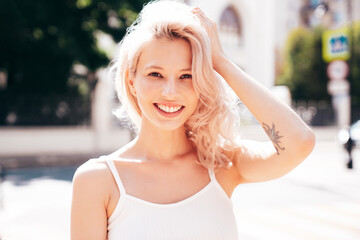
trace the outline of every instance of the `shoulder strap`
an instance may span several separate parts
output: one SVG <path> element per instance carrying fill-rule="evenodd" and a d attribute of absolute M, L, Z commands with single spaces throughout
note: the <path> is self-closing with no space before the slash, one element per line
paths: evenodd
<path fill-rule="evenodd" d="M 215 169 L 211 168 L 209 170 L 208 168 L 209 176 L 211 181 L 216 181 L 215 174 L 214 175 L 214 170 Z"/>
<path fill-rule="evenodd" d="M 110 156 L 104 156 L 107 164 L 116 182 L 119 189 L 121 195 L 124 194 L 126 194 L 126 192 L 119 175 L 113 160 Z"/>

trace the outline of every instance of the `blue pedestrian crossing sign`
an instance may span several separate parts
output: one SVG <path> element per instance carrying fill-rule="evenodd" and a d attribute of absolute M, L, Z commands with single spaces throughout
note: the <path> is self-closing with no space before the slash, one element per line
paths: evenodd
<path fill-rule="evenodd" d="M 333 60 L 341 59 L 342 60 L 348 60 L 350 57 L 350 47 L 349 28 L 347 27 L 346 27 L 334 30 L 330 30 L 324 31 L 322 38 L 323 44 L 323 57 L 324 61 L 329 62 Z"/>

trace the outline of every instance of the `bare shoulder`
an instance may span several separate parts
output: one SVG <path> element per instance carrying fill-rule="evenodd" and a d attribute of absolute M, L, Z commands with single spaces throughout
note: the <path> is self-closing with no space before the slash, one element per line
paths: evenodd
<path fill-rule="evenodd" d="M 95 159 L 91 159 L 86 162 L 79 167 L 76 171 L 73 178 L 73 182 L 74 190 L 79 187 L 82 191 L 87 189 L 98 193 L 102 192 L 103 193 L 110 189 L 112 181 L 112 177 L 109 169 L 106 162 L 104 158 L 97 158 Z"/>
<path fill-rule="evenodd" d="M 71 211 L 71 239 L 106 239 L 106 232 L 107 220 L 106 209 L 110 195 L 111 183 L 111 176 L 104 160 L 101 158 L 99 159 L 90 159 L 79 167 L 74 174 L 73 183 L 73 189 Z"/>
<path fill-rule="evenodd" d="M 99 158 L 93 158 L 95 159 L 90 159 L 78 167 L 74 175 L 74 179 L 80 179 L 84 178 L 87 180 L 89 180 L 93 178 L 100 178 L 105 176 L 108 172 L 109 171 L 106 163 L 105 159 Z"/>

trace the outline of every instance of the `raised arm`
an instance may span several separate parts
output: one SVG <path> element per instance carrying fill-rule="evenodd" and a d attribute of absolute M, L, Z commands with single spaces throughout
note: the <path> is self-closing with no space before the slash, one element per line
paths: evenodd
<path fill-rule="evenodd" d="M 303 161 L 311 152 L 315 143 L 315 137 L 312 131 L 299 117 L 293 110 L 275 96 L 265 87 L 251 77 L 230 61 L 225 55 L 221 46 L 216 25 L 213 21 L 206 17 L 204 13 L 196 7 L 192 12 L 197 15 L 208 33 L 211 41 L 212 51 L 212 59 L 214 70 L 221 75 L 262 126 L 269 137 L 269 141 L 264 143 L 251 141 L 242 141 L 240 148 L 234 155 L 233 162 L 237 168 L 243 182 L 251 182 L 264 181 L 276 178 L 282 176 L 290 171 Z"/>

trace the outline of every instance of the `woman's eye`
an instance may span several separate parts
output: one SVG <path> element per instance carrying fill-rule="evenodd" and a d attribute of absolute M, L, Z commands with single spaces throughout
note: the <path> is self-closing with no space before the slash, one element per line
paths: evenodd
<path fill-rule="evenodd" d="M 185 74 L 181 76 L 180 79 L 191 79 L 192 77 L 192 75 L 190 74 Z"/>
<path fill-rule="evenodd" d="M 148 74 L 148 76 L 155 77 L 160 77 L 158 78 L 162 77 L 161 74 L 160 74 L 156 72 L 151 72 L 153 73 Z"/>

